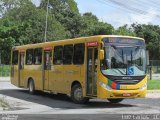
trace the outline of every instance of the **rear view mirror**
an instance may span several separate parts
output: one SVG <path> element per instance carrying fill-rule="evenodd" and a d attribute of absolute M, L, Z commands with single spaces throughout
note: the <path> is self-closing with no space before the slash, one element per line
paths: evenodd
<path fill-rule="evenodd" d="M 100 50 L 100 60 L 103 60 L 104 58 L 104 50 Z"/>

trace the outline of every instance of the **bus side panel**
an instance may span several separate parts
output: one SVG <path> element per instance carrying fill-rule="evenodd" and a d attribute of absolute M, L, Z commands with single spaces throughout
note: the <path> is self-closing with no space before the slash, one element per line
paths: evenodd
<path fill-rule="evenodd" d="M 18 74 L 19 74 L 18 65 L 12 65 L 11 70 L 11 83 L 16 86 L 19 87 Z"/>
<path fill-rule="evenodd" d="M 54 66 L 51 73 L 54 73 L 51 75 L 50 73 L 50 80 L 49 85 L 50 87 L 48 88 L 54 92 L 60 93 L 69 94 L 71 93 L 71 89 L 72 83 L 76 81 L 80 83 L 84 91 L 85 91 L 85 74 L 84 65 L 56 65 L 58 66 Z"/>
<path fill-rule="evenodd" d="M 25 85 L 26 89 L 28 85 L 28 80 L 31 79 L 33 79 L 35 85 L 35 89 L 38 90 L 42 90 L 43 89 L 42 82 L 42 66 L 40 65 L 26 65 L 25 68 L 24 72 L 25 74 L 24 75 L 25 81 Z"/>
<path fill-rule="evenodd" d="M 82 81 L 81 76 L 81 66 L 83 65 L 64 65 L 64 73 L 63 77 L 64 75 L 64 80 L 62 81 L 65 81 L 65 84 L 63 84 L 63 91 L 66 93 L 70 94 L 71 88 L 72 83 L 75 81 L 77 81 L 81 83 L 82 82 L 81 79 Z"/>
<path fill-rule="evenodd" d="M 42 66 L 40 65 L 35 65 L 33 66 L 34 68 L 33 74 L 34 78 L 33 76 L 35 84 L 35 89 L 38 90 L 43 90 L 42 76 Z"/>
<path fill-rule="evenodd" d="M 81 73 L 80 72 L 81 77 L 80 75 L 81 84 L 83 91 L 83 96 L 86 96 L 86 89 L 87 91 L 86 87 L 87 89 L 86 85 L 86 81 L 87 77 L 86 72 L 86 63 L 84 61 L 84 63 L 81 67 L 80 71 Z"/>
<path fill-rule="evenodd" d="M 51 71 L 52 71 L 49 75 L 49 87 L 51 91 L 59 93 L 63 93 L 63 88 L 61 88 L 65 85 L 65 81 L 63 79 L 63 65 L 55 65 L 53 66 Z"/>

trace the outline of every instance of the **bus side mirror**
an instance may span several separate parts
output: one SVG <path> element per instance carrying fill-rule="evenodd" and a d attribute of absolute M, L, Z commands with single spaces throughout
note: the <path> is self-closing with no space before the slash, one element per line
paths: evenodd
<path fill-rule="evenodd" d="M 149 52 L 150 51 L 146 50 L 146 56 L 147 62 L 147 66 L 149 66 Z"/>
<path fill-rule="evenodd" d="M 104 58 L 104 50 L 100 50 L 100 60 L 103 60 Z"/>

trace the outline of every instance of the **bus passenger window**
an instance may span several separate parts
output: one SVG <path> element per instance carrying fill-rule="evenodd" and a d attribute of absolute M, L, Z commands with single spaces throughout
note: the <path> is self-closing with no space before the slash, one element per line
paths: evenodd
<path fill-rule="evenodd" d="M 58 65 L 62 64 L 63 62 L 63 46 L 58 46 L 54 47 L 54 55 L 53 64 Z"/>
<path fill-rule="evenodd" d="M 31 65 L 32 64 L 33 56 L 33 49 L 30 49 L 26 50 L 26 63 L 27 65 Z"/>
<path fill-rule="evenodd" d="M 42 62 L 42 48 L 36 48 L 34 51 L 34 64 L 36 65 L 40 65 Z"/>
<path fill-rule="evenodd" d="M 84 44 L 75 44 L 74 46 L 74 50 L 73 63 L 76 64 L 83 64 L 84 62 Z"/>
<path fill-rule="evenodd" d="M 44 63 L 44 69 L 47 70 L 51 70 L 52 58 L 52 52 L 48 51 L 46 51 L 44 55 L 45 56 Z"/>
<path fill-rule="evenodd" d="M 73 45 L 65 45 L 63 51 L 64 55 L 63 53 L 63 63 L 66 64 L 72 64 L 73 54 Z"/>
<path fill-rule="evenodd" d="M 12 54 L 12 65 L 17 65 L 18 63 L 18 51 L 16 50 L 17 51 L 13 51 Z"/>
<path fill-rule="evenodd" d="M 20 53 L 20 69 L 24 69 L 24 53 Z"/>

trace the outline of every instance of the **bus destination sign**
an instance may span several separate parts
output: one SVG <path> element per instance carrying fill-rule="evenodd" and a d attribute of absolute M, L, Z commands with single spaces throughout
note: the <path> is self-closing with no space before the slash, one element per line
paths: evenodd
<path fill-rule="evenodd" d="M 143 40 L 132 38 L 127 38 L 115 37 L 111 38 L 113 37 L 109 38 L 104 38 L 103 40 L 105 45 L 110 44 L 128 44 L 141 45 L 145 45 L 145 41 Z"/>
<path fill-rule="evenodd" d="M 85 44 L 89 47 L 92 47 L 100 45 L 97 43 L 99 42 L 88 42 Z"/>

